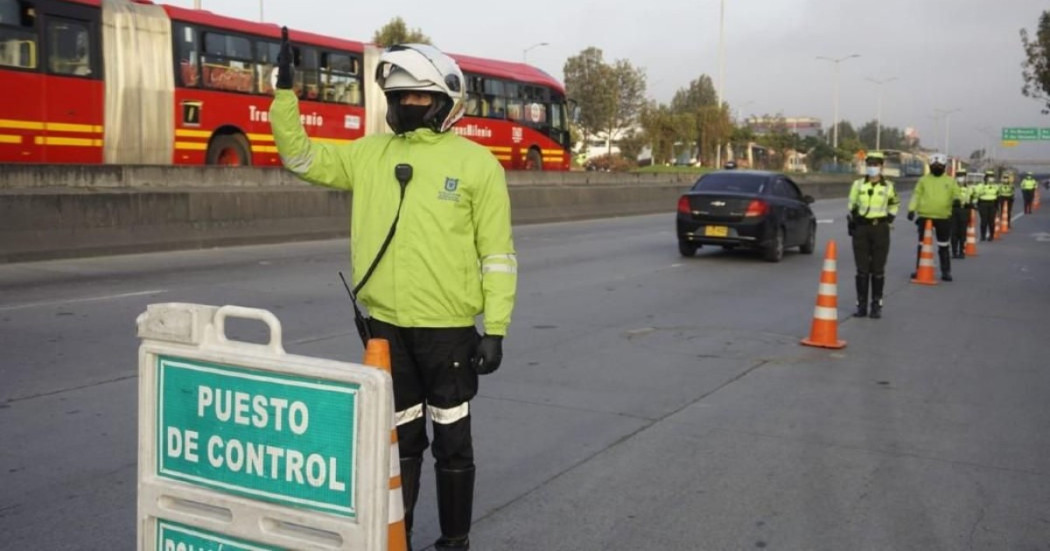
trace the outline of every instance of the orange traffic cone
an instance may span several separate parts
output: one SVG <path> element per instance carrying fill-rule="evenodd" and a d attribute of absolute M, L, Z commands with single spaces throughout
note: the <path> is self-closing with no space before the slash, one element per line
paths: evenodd
<path fill-rule="evenodd" d="M 388 551 L 408 551 L 408 546 L 404 515 L 404 504 L 403 500 L 398 441 L 396 426 L 392 419 L 390 441 L 390 475 L 388 513 Z M 381 369 L 389 373 L 391 372 L 391 364 L 389 342 L 384 339 L 373 338 L 368 341 L 366 348 L 363 364 Z"/>
<path fill-rule="evenodd" d="M 811 328 L 810 337 L 801 341 L 802 345 L 834 349 L 840 349 L 846 346 L 846 342 L 837 339 L 837 273 L 836 244 L 834 240 L 829 240 L 826 251 Z"/>
<path fill-rule="evenodd" d="M 966 256 L 977 256 L 977 241 L 976 234 L 977 214 L 977 210 L 970 210 L 970 217 L 966 233 L 966 242 L 964 252 Z"/>
<path fill-rule="evenodd" d="M 927 219 L 925 225 L 924 234 L 919 257 L 918 267 L 915 278 L 910 280 L 913 283 L 928 285 L 936 285 L 935 266 L 933 244 L 933 227 L 932 220 Z"/>
<path fill-rule="evenodd" d="M 1004 201 L 1001 208 L 1000 221 L 998 232 L 1000 235 L 1004 236 L 1010 232 L 1009 225 L 1008 213 L 1007 208 L 1007 203 Z"/>

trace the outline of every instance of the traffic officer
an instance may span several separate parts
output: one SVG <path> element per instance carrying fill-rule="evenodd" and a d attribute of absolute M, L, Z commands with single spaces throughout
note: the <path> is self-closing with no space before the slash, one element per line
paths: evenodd
<path fill-rule="evenodd" d="M 310 139 L 303 129 L 293 84 L 292 51 L 286 40 L 282 43 L 275 97 L 269 113 L 275 142 L 285 168 L 314 184 L 353 192 L 350 240 L 354 283 L 359 284 L 373 260 L 374 275 L 358 296 L 371 315 L 368 326 L 374 336 L 390 342 L 396 416 L 406 527 L 411 528 L 424 451 L 428 446 L 425 417 L 428 413 L 432 424 L 439 522 L 442 535 L 434 545 L 437 550 L 468 549 L 475 478 L 470 401 L 478 390 L 478 375 L 494 372 L 502 362 L 502 340 L 507 331 L 515 299 L 517 265 L 511 231 L 509 196 L 503 168 L 487 149 L 450 131 L 464 113 L 464 77 L 455 61 L 432 46 L 412 44 L 393 46 L 381 53 L 376 71 L 377 81 L 385 92 L 388 110 L 386 120 L 394 133 L 371 135 L 340 146 Z M 393 221 L 397 233 L 388 243 L 392 252 L 385 259 L 380 256 Z M 475 330 L 475 317 L 483 313 L 484 337 Z"/>
<path fill-rule="evenodd" d="M 881 152 L 875 151 L 868 153 L 865 160 L 866 176 L 853 182 L 848 199 L 849 216 L 856 273 L 857 310 L 854 315 L 858 317 L 869 316 L 868 303 L 869 287 L 871 292 L 870 316 L 876 319 L 881 317 L 885 279 L 885 267 L 890 245 L 890 227 L 898 211 L 900 202 L 893 183 L 882 176 L 885 155 Z"/>
<path fill-rule="evenodd" d="M 947 156 L 942 153 L 936 153 L 930 156 L 929 167 L 930 173 L 920 178 L 912 194 L 908 209 L 908 220 L 915 220 L 918 212 L 917 222 L 919 239 L 916 263 L 917 267 L 921 253 L 924 230 L 926 220 L 932 220 L 936 236 L 942 281 L 952 281 L 950 252 L 949 250 L 952 228 L 951 216 L 954 208 L 961 205 L 961 193 L 955 179 L 945 174 L 947 163 Z M 910 277 L 916 278 L 917 272 Z"/>
<path fill-rule="evenodd" d="M 1035 192 L 1038 186 L 1038 183 L 1031 172 L 1027 172 L 1020 185 L 1024 203 L 1024 214 L 1032 214 L 1033 210 L 1032 209 Z"/>
<path fill-rule="evenodd" d="M 953 206 L 952 213 L 953 224 L 951 242 L 952 258 L 959 259 L 965 259 L 965 246 L 967 229 L 970 221 L 972 189 L 967 183 L 967 170 L 964 168 L 959 168 L 956 172 L 956 181 L 960 190 L 960 202 L 959 206 Z"/>
<path fill-rule="evenodd" d="M 1013 206 L 1015 198 L 1015 190 L 1012 175 L 1008 173 L 1004 174 L 1000 184 L 999 197 L 999 208 L 1002 209 L 1002 205 L 1006 204 L 1006 211 L 1005 215 L 1006 219 L 1004 223 L 1008 229 L 1012 229 L 1011 219 Z"/>
<path fill-rule="evenodd" d="M 985 171 L 984 176 L 984 182 L 977 185 L 975 191 L 980 219 L 980 241 L 989 241 L 994 240 L 996 229 L 996 218 L 999 187 L 995 180 L 995 171 L 990 169 Z"/>

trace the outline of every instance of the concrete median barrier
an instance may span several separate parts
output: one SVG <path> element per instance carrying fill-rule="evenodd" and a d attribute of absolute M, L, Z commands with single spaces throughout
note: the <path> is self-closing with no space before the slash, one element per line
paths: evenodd
<path fill-rule="evenodd" d="M 343 237 L 349 229 L 350 194 L 311 186 L 282 170 L 258 168 L 19 165 L 0 165 L 0 263 L 58 258 Z M 522 224 L 656 213 L 673 214 L 678 196 L 695 181 L 696 175 L 575 172 L 513 172 L 508 174 L 514 224 Z M 796 178 L 805 193 L 820 199 L 846 196 L 851 177 L 847 175 L 802 175 Z"/>

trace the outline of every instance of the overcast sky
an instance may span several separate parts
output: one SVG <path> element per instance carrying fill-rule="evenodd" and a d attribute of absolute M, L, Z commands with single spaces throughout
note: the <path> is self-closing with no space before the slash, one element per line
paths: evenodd
<path fill-rule="evenodd" d="M 900 79 L 885 85 L 883 116 L 884 125 L 917 128 L 924 144 L 944 147 L 944 119 L 935 120 L 935 110 L 961 110 L 950 116 L 950 151 L 967 157 L 973 149 L 996 143 L 1002 126 L 1050 126 L 1050 117 L 1039 114 L 1040 103 L 1022 96 L 1020 28 L 1034 29 L 1041 11 L 1050 8 L 1046 0 L 725 0 L 726 100 L 743 115 L 777 114 L 820 117 L 828 127 L 833 115 L 833 65 L 816 57 L 862 56 L 841 63 L 840 117 L 857 125 L 876 117 L 878 89 L 865 79 Z M 592 45 L 603 49 L 607 61 L 624 58 L 647 71 L 649 98 L 665 102 L 690 81 L 705 73 L 717 79 L 720 0 L 533 0 L 515 3 L 470 0 L 359 2 L 343 0 L 264 0 L 264 20 L 314 32 L 367 41 L 375 30 L 397 15 L 429 36 L 438 47 L 452 52 L 521 61 L 524 49 L 543 41 L 550 44 L 529 50 L 528 61 L 562 80 L 565 59 Z M 202 0 L 205 9 L 248 19 L 258 19 L 258 0 Z M 1004 151 L 1009 158 L 1045 156 L 1050 152 L 1050 141 L 1043 146 L 1026 144 Z M 166 0 L 190 8 L 194 0 Z M 980 127 L 991 127 L 992 140 L 980 132 Z"/>

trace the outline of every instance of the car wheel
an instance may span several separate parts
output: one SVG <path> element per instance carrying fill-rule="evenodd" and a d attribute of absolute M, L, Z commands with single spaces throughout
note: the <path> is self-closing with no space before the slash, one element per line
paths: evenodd
<path fill-rule="evenodd" d="M 813 223 L 811 223 L 809 229 L 808 235 L 805 243 L 800 246 L 800 252 L 804 254 L 811 254 L 815 251 L 816 239 L 816 225 Z"/>
<path fill-rule="evenodd" d="M 773 240 L 770 246 L 764 249 L 763 254 L 765 260 L 769 262 L 778 262 L 783 258 L 784 252 L 784 232 L 782 228 L 778 227 L 776 230 Z"/>
<path fill-rule="evenodd" d="M 678 244 L 680 254 L 684 257 L 693 257 L 700 246 L 689 242 L 680 240 Z"/>

